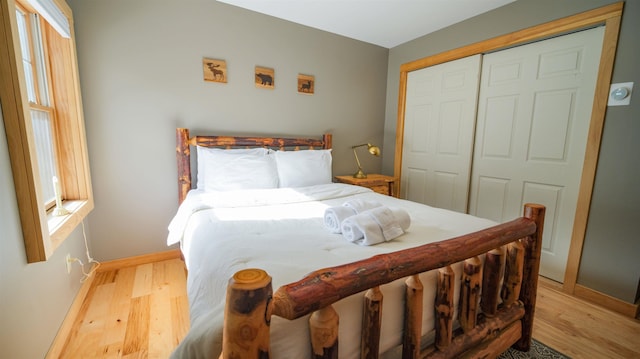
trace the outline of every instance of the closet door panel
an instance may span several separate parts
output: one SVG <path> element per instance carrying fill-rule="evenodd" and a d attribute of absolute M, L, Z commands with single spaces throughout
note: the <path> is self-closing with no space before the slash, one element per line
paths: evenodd
<path fill-rule="evenodd" d="M 506 178 L 500 178 L 488 176 L 480 176 L 477 180 L 476 186 L 478 186 L 476 199 L 478 204 L 476 207 L 477 209 L 475 215 L 484 218 L 491 219 L 498 222 L 504 217 L 507 203 L 507 192 L 509 188 L 510 179 Z"/>
<path fill-rule="evenodd" d="M 401 197 L 414 201 L 466 213 L 472 153 L 481 55 L 466 58 L 408 73 L 405 113 L 402 170 L 401 183 Z"/>
<path fill-rule="evenodd" d="M 423 203 L 426 201 L 426 195 L 427 171 L 421 169 L 415 168 L 407 168 L 406 171 L 403 171 L 403 178 L 405 178 L 405 186 L 402 186 L 406 196 L 405 198 L 412 198 L 412 201 Z"/>
<path fill-rule="evenodd" d="M 536 93 L 534 97 L 532 126 L 529 141 L 528 161 L 532 161 L 553 162 L 557 161 L 566 163 L 570 142 L 570 134 L 573 108 L 575 107 L 575 90 L 561 90 Z"/>
<path fill-rule="evenodd" d="M 485 55 L 483 59 L 470 196 L 470 213 L 503 222 L 521 215 L 522 205 L 527 202 L 536 202 L 547 206 L 540 274 L 562 282 L 571 239 L 589 127 L 603 36 L 603 28 L 595 28 Z M 498 182 L 505 188 L 498 188 Z"/>
<path fill-rule="evenodd" d="M 514 121 L 518 102 L 518 96 L 504 96 L 487 99 L 486 108 L 486 120 L 481 139 L 482 141 L 479 147 L 481 154 L 484 158 L 507 159 L 512 157 Z"/>
<path fill-rule="evenodd" d="M 544 203 L 546 207 L 545 219 L 546 223 L 555 224 L 547 227 L 545 224 L 544 232 L 550 234 L 543 237 L 542 249 L 547 256 L 555 256 L 556 240 L 558 240 L 558 235 L 556 234 L 558 219 L 559 211 L 561 210 L 562 198 L 564 190 L 564 186 L 556 186 L 539 183 L 525 182 L 523 193 L 523 203 Z"/>

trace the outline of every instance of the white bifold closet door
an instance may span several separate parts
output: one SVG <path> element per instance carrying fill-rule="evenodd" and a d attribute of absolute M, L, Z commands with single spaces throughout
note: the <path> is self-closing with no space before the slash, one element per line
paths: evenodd
<path fill-rule="evenodd" d="M 563 282 L 568 252 L 570 245 L 601 51 L 604 28 L 600 27 L 482 55 L 478 55 L 410 72 L 407 81 L 402 157 L 401 198 L 504 222 L 522 215 L 523 204 L 527 202 L 541 203 L 547 207 L 540 273 L 559 282 Z"/>
<path fill-rule="evenodd" d="M 481 61 L 481 55 L 473 56 L 418 70 L 408 73 L 405 111 L 401 185 L 401 197 L 417 202 L 461 212 L 467 212 L 468 192 L 471 166 L 479 80 Z"/>
<path fill-rule="evenodd" d="M 541 203 L 547 207 L 540 274 L 560 282 L 564 281 L 564 275 L 573 227 L 599 64 L 604 28 L 599 27 L 485 55 L 483 59 L 470 196 L 469 213 L 502 222 L 521 216 L 523 204 L 529 202 Z"/>

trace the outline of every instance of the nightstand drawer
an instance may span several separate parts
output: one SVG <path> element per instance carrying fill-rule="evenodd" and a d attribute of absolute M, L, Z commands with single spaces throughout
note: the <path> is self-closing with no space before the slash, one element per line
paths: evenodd
<path fill-rule="evenodd" d="M 395 196 L 394 192 L 394 185 L 396 181 L 396 178 L 392 176 L 388 176 L 377 174 L 368 174 L 367 178 L 359 179 L 349 175 L 339 176 L 335 177 L 338 182 L 343 183 L 351 184 L 369 188 L 378 193 L 391 196 Z"/>
<path fill-rule="evenodd" d="M 387 184 L 383 185 L 379 185 L 369 186 L 369 188 L 373 190 L 375 192 L 387 195 L 392 195 L 392 191 L 389 185 Z"/>

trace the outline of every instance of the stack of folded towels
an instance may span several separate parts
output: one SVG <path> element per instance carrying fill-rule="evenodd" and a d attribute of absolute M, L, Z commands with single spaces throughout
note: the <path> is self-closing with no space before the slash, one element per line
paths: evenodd
<path fill-rule="evenodd" d="M 342 233 L 345 238 L 349 241 L 361 245 L 372 245 L 392 240 L 405 233 L 410 224 L 410 217 L 406 209 L 387 207 L 378 202 L 355 199 L 346 202 L 341 206 L 331 207 L 325 210 L 324 219 L 324 223 L 326 228 L 333 233 Z"/>

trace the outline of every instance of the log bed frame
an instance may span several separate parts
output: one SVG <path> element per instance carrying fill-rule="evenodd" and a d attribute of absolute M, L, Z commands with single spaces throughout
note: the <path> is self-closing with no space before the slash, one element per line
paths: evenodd
<path fill-rule="evenodd" d="M 331 304 L 354 294 L 364 292 L 364 310 L 361 340 L 361 358 L 378 358 L 383 296 L 379 286 L 405 277 L 405 310 L 402 358 L 494 358 L 510 347 L 527 352 L 531 344 L 545 208 L 536 204 L 525 204 L 523 217 L 481 231 L 434 243 L 377 256 L 335 267 L 320 269 L 309 274 L 297 282 L 284 285 L 273 292 L 269 275 L 261 269 L 240 270 L 229 280 L 224 317 L 223 341 L 221 358 L 269 358 L 270 320 L 273 315 L 292 320 L 310 314 L 309 323 L 313 358 L 338 358 L 338 316 Z M 190 138 L 188 130 L 180 128 L 176 130 L 179 194 L 180 203 L 191 188 L 190 145 L 226 147 L 315 148 L 331 148 L 331 134 L 324 134 L 321 139 L 303 139 L 215 136 L 197 136 Z M 437 269 L 435 308 L 422 308 L 423 286 L 432 283 L 422 283 L 418 274 Z M 422 346 L 422 310 L 435 310 L 433 340 Z M 457 321 L 454 317 L 454 280 L 461 280 Z M 462 279 L 456 279 L 451 266 L 463 261 Z M 484 254 L 484 263 L 479 259 Z"/>

